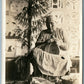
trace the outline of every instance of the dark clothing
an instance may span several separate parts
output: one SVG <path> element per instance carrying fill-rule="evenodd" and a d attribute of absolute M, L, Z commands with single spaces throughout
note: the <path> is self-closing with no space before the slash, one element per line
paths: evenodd
<path fill-rule="evenodd" d="M 54 41 L 49 43 L 47 42 L 51 39 L 53 39 L 52 34 L 47 30 L 43 30 L 40 35 L 38 39 L 37 38 L 36 47 L 37 47 L 43 50 L 44 51 L 45 51 L 52 54 L 59 54 L 59 48 L 56 42 L 57 41 Z M 39 44 L 40 44 L 40 45 L 39 46 Z"/>

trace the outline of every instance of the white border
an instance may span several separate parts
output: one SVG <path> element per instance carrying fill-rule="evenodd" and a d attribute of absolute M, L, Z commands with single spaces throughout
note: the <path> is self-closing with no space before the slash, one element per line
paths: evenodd
<path fill-rule="evenodd" d="M 79 83 L 79 84 L 83 84 L 83 74 L 82 76 L 83 72 L 83 65 L 82 67 L 83 63 L 82 65 L 83 61 L 82 63 L 83 56 L 82 49 L 83 49 L 82 44 L 82 39 L 83 41 L 82 36 L 82 31 L 83 31 L 82 27 L 83 29 L 82 24 L 82 17 L 83 19 L 82 14 L 82 0 L 80 0 L 80 9 L 79 7 L 80 15 L 80 62 L 79 60 L 80 66 L 80 74 L 79 78 L 80 76 Z"/>
<path fill-rule="evenodd" d="M 5 84 L 5 46 L 6 48 L 5 43 L 5 34 L 6 24 L 5 26 L 6 22 L 6 0 L 2 0 L 2 65 L 1 78 L 1 84 Z"/>
<path fill-rule="evenodd" d="M 5 82 L 5 62 L 6 64 L 5 59 L 5 46 L 6 48 L 5 44 L 6 46 L 5 40 L 6 42 L 5 37 L 6 25 L 5 26 L 6 22 L 6 0 L 2 0 L 2 32 L 1 30 L 2 34 L 2 65 L 0 66 L 2 66 L 1 70 L 2 68 L 1 73 L 2 71 L 1 76 L 1 84 L 5 84 L 6 80 Z M 81 50 L 80 55 L 80 77 L 79 84 L 82 84 L 82 80 L 83 82 L 82 77 L 82 72 L 83 74 L 82 69 L 82 61 L 83 57 L 82 52 L 82 0 L 80 0 L 80 52 Z"/>

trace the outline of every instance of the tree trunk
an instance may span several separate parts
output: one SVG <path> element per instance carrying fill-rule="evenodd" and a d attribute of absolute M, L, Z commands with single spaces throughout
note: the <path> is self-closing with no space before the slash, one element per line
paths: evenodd
<path fill-rule="evenodd" d="M 28 25 L 29 23 L 28 30 L 28 35 L 27 33 L 28 41 L 28 54 L 30 52 L 31 42 L 31 23 L 32 17 L 31 12 L 32 0 L 29 0 L 28 9 Z"/>
<path fill-rule="evenodd" d="M 31 45 L 31 17 L 30 15 L 28 22 L 29 24 L 27 37 L 28 41 L 28 53 L 30 53 L 31 49 L 30 51 Z"/>
<path fill-rule="evenodd" d="M 28 54 L 29 54 L 31 50 L 30 51 L 31 45 L 31 23 L 32 17 L 31 12 L 32 0 L 29 0 L 28 7 L 28 31 L 27 35 L 28 43 Z M 30 63 L 28 61 L 28 67 L 26 68 L 29 69 L 28 72 L 29 70 L 29 73 L 27 77 L 27 79 L 29 83 L 30 84 L 30 67 Z"/>

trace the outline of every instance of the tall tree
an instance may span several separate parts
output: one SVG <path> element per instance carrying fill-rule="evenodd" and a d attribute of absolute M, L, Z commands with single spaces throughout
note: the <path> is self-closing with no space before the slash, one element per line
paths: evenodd
<path fill-rule="evenodd" d="M 43 16 L 42 18 L 43 15 L 47 13 L 49 6 L 48 2 L 49 4 L 49 0 L 24 0 L 28 3 L 28 7 L 24 7 L 22 11 L 22 12 L 19 13 L 19 14 L 14 18 L 20 22 L 18 23 L 26 27 L 27 28 L 23 30 L 25 31 L 21 34 L 25 34 L 23 36 L 23 43 L 26 43 L 24 44 L 28 46 L 28 52 L 29 52 L 32 50 L 30 49 L 31 45 L 31 32 L 36 29 L 39 28 L 37 29 L 41 29 L 43 23 L 45 23 L 45 20 Z"/>
<path fill-rule="evenodd" d="M 22 35 L 20 39 L 22 40 L 22 47 L 26 45 L 27 45 L 28 49 L 28 54 L 31 50 L 31 35 L 32 31 L 34 31 L 38 29 L 41 30 L 42 28 L 42 26 L 45 22 L 45 15 L 47 12 L 49 7 L 48 2 L 49 4 L 49 0 L 25 0 L 28 4 L 28 6 L 23 8 L 22 12 L 19 13 L 15 18 L 15 19 L 19 21 L 19 25 L 20 24 L 24 27 L 24 31 L 22 31 L 19 29 L 18 29 L 15 31 L 20 33 L 20 35 Z M 29 79 L 29 71 L 30 73 L 29 68 L 30 68 L 29 64 L 27 64 L 25 73 L 23 72 L 20 73 L 22 74 L 26 74 L 22 76 L 25 76 L 27 78 L 28 77 Z"/>

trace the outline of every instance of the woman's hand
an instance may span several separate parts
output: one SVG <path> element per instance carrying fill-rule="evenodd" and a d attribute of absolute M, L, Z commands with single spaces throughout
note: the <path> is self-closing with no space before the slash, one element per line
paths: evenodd
<path fill-rule="evenodd" d="M 50 43 L 54 41 L 54 39 L 50 39 L 46 42 Z"/>
<path fill-rule="evenodd" d="M 57 40 L 57 44 L 60 48 L 60 49 L 64 50 L 68 50 L 68 45 L 65 41 L 65 43 L 61 40 Z"/>
<path fill-rule="evenodd" d="M 59 39 L 56 40 L 58 45 L 60 46 L 63 45 L 63 41 L 61 40 L 57 40 Z"/>

